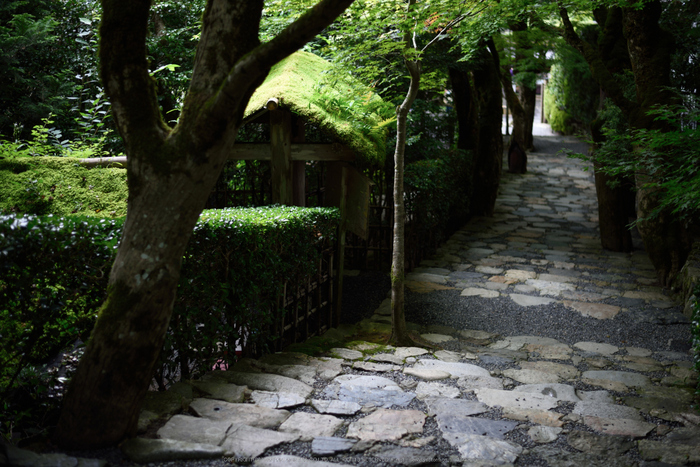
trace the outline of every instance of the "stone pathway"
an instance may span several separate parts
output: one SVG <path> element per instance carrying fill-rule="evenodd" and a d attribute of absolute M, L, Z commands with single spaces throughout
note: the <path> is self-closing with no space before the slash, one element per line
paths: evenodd
<path fill-rule="evenodd" d="M 386 332 L 390 327 L 390 303 L 386 299 L 372 317 L 355 325 L 331 330 L 317 343 L 337 342 L 339 346 L 318 357 L 292 352 L 264 356 L 258 360 L 243 359 L 227 371 L 212 371 L 198 381 L 177 383 L 164 393 L 149 393 L 139 421 L 140 436 L 120 445 L 126 458 L 139 463 L 213 459 L 198 465 L 311 466 L 521 465 L 526 466 L 637 466 L 700 465 L 700 414 L 691 407 L 696 379 L 689 353 L 662 349 L 657 345 L 615 345 L 604 338 L 573 342 L 537 335 L 500 335 L 482 330 L 436 325 L 410 327 L 445 350 L 391 347 L 362 341 L 347 341 L 358 335 Z M 512 307 L 564 306 L 592 323 L 608 321 L 623 313 L 633 313 L 647 326 L 684 321 L 671 299 L 657 286 L 652 267 L 643 253 L 613 254 L 601 251 L 596 233 L 597 217 L 591 174 L 582 170 L 582 164 L 557 155 L 530 154 L 528 175 L 505 175 L 495 218 L 473 220 L 449 240 L 432 259 L 407 277 L 409 290 L 426 293 L 427 300 L 445 290 L 458 291 L 462 300 L 510 301 Z M 43 464 L 31 452 L 10 449 L 7 454 L 16 465 L 58 465 L 57 458 Z M 72 463 L 61 458 L 65 465 L 106 465 L 86 458 Z"/>

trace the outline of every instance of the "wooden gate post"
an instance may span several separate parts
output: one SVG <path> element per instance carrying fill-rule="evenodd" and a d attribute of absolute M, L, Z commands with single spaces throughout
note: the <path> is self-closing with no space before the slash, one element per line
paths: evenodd
<path fill-rule="evenodd" d="M 293 205 L 293 176 L 291 154 L 291 112 L 284 110 L 275 109 L 270 111 L 271 159 L 271 170 L 272 202 L 276 204 L 289 205 Z"/>

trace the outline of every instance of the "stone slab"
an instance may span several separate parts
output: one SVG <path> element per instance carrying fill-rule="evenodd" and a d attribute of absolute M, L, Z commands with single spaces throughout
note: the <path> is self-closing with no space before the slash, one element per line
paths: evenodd
<path fill-rule="evenodd" d="M 517 304 L 524 307 L 539 306 L 548 305 L 557 301 L 551 298 L 542 297 L 538 297 L 520 294 L 510 294 L 510 298 Z"/>
<path fill-rule="evenodd" d="M 504 407 L 511 407 L 527 409 L 549 410 L 557 406 L 557 400 L 549 396 L 541 394 L 524 393 L 493 389 L 486 389 L 482 388 L 474 390 L 478 400 L 492 407 L 499 406 Z"/>
<path fill-rule="evenodd" d="M 638 410 L 634 408 L 623 405 L 606 403 L 602 403 L 594 401 L 582 401 L 576 403 L 572 412 L 584 416 L 593 416 L 601 418 L 638 420 L 642 420 Z"/>
<path fill-rule="evenodd" d="M 562 428 L 558 427 L 546 426 L 536 426 L 528 429 L 528 435 L 535 443 L 542 444 L 550 443 L 556 440 L 561 432 L 562 432 Z"/>
<path fill-rule="evenodd" d="M 456 398 L 461 395 L 461 391 L 456 387 L 434 382 L 419 382 L 415 390 L 416 397 L 421 400 L 431 397 L 439 397 Z"/>
<path fill-rule="evenodd" d="M 334 348 L 330 350 L 330 354 L 335 357 L 347 360 L 357 360 L 362 358 L 363 356 L 362 352 L 355 350 L 343 348 Z"/>
<path fill-rule="evenodd" d="M 298 434 L 285 433 L 244 425 L 240 425 L 233 428 L 229 433 L 221 446 L 224 450 L 226 456 L 232 456 L 237 458 L 252 459 L 262 455 L 268 449 L 286 443 L 290 443 L 300 439 Z"/>
<path fill-rule="evenodd" d="M 513 464 L 524 449 L 515 443 L 486 436 L 474 435 L 459 433 L 445 433 L 443 436 L 452 446 L 458 449 L 463 460 L 468 461 L 489 461 L 499 464 Z"/>
<path fill-rule="evenodd" d="M 366 455 L 378 459 L 391 466 L 408 466 L 412 467 L 417 466 L 434 465 L 438 460 L 437 452 L 433 449 L 427 448 L 416 448 L 410 447 L 378 445 L 367 451 Z"/>
<path fill-rule="evenodd" d="M 351 450 L 358 441 L 354 439 L 334 437 L 317 437 L 313 439 L 311 447 L 312 453 L 316 456 L 330 456 Z"/>
<path fill-rule="evenodd" d="M 178 414 L 169 419 L 157 432 L 158 438 L 169 439 L 192 443 L 207 444 L 217 446 L 225 439 L 227 432 L 233 423 L 228 420 L 212 420 L 208 418 L 195 417 Z"/>
<path fill-rule="evenodd" d="M 234 384 L 247 386 L 251 389 L 258 390 L 276 392 L 282 392 L 295 394 L 304 399 L 308 398 L 313 391 L 313 388 L 307 384 L 292 378 L 275 374 L 257 373 L 249 373 L 229 371 L 221 371 L 221 377 Z"/>
<path fill-rule="evenodd" d="M 521 421 L 527 421 L 534 424 L 557 427 L 561 427 L 565 424 L 562 420 L 563 414 L 558 413 L 545 410 L 531 409 L 525 409 L 514 407 L 503 407 L 502 414 L 504 418 Z"/>
<path fill-rule="evenodd" d="M 203 398 L 199 398 L 192 401 L 190 408 L 197 416 L 204 417 L 214 420 L 223 420 L 238 425 L 248 425 L 263 428 L 276 428 L 291 415 L 287 410 L 280 410 L 261 407 L 251 404 L 237 404 Z"/>
<path fill-rule="evenodd" d="M 426 417 L 424 413 L 416 410 L 399 410 L 379 409 L 367 416 L 349 425 L 346 437 L 372 441 L 394 441 L 403 437 L 408 434 L 422 432 Z"/>
<path fill-rule="evenodd" d="M 489 289 L 485 288 L 475 287 L 468 287 L 463 289 L 460 295 L 463 296 L 478 296 L 484 298 L 495 298 L 500 296 L 500 293 L 496 290 Z"/>
<path fill-rule="evenodd" d="M 551 397 L 558 401 L 571 402 L 576 403 L 582 400 L 578 396 L 574 387 L 564 384 L 537 384 L 528 384 L 519 386 L 513 389 L 514 392 L 521 392 L 539 394 Z"/>
<path fill-rule="evenodd" d="M 565 300 L 562 303 L 568 308 L 575 310 L 585 317 L 590 317 L 601 320 L 614 318 L 621 310 L 620 306 L 616 306 L 598 303 L 590 303 L 577 301 Z"/>
<path fill-rule="evenodd" d="M 502 375 L 524 384 L 553 383 L 557 383 L 561 381 L 560 377 L 554 374 L 531 369 L 507 369 L 503 371 Z"/>
<path fill-rule="evenodd" d="M 454 378 L 473 376 L 490 377 L 489 371 L 476 365 L 466 363 L 452 362 L 446 362 L 438 360 L 432 360 L 424 359 L 418 361 L 414 366 L 415 369 L 426 369 L 437 370 L 449 373 Z"/>
<path fill-rule="evenodd" d="M 574 344 L 576 348 L 583 351 L 602 355 L 606 356 L 610 356 L 618 352 L 619 348 L 613 345 L 603 343 L 591 342 L 579 342 Z"/>
<path fill-rule="evenodd" d="M 330 398 L 337 398 L 342 401 L 356 402 L 362 405 L 370 403 L 376 406 L 389 407 L 393 405 L 406 406 L 415 396 L 414 394 L 405 392 L 392 380 L 378 376 L 346 375 L 342 375 L 335 378 L 331 383 L 324 391 L 323 394 Z"/>
<path fill-rule="evenodd" d="M 343 424 L 342 420 L 334 416 L 308 413 L 302 412 L 298 412 L 293 414 L 284 422 L 279 426 L 279 431 L 299 435 L 301 441 L 311 441 L 317 437 L 332 437 L 335 433 Z"/>
<path fill-rule="evenodd" d="M 407 375 L 414 376 L 420 379 L 428 381 L 433 381 L 445 379 L 450 378 L 450 373 L 440 370 L 428 369 L 404 368 L 403 373 Z"/>
<path fill-rule="evenodd" d="M 608 370 L 590 370 L 585 372 L 581 375 L 582 379 L 590 384 L 602 387 L 606 389 L 617 390 L 621 392 L 626 392 L 623 387 L 635 387 L 640 388 L 652 385 L 650 378 L 643 375 L 636 373 Z M 622 390 L 619 389 L 622 384 Z"/>
<path fill-rule="evenodd" d="M 619 437 L 599 435 L 584 431 L 578 430 L 574 430 L 567 435 L 567 443 L 575 449 L 585 452 L 591 452 L 605 455 L 616 456 L 622 455 L 632 449 L 636 445 L 633 441 Z"/>
<path fill-rule="evenodd" d="M 209 398 L 221 400 L 233 403 L 239 403 L 243 402 L 248 387 L 214 381 L 193 381 L 192 386 L 206 394 Z"/>
<path fill-rule="evenodd" d="M 351 401 L 329 400 L 313 399 L 311 402 L 311 406 L 320 413 L 336 415 L 354 415 L 360 411 L 362 407 L 360 404 Z"/>
<path fill-rule="evenodd" d="M 254 390 L 251 394 L 251 398 L 255 404 L 261 407 L 265 407 L 275 409 L 282 409 L 295 407 L 303 404 L 307 400 L 294 393 L 262 391 Z"/>
<path fill-rule="evenodd" d="M 580 372 L 573 366 L 559 363 L 544 361 L 538 361 L 534 362 L 522 362 L 520 365 L 523 370 L 527 369 L 534 370 L 555 375 L 566 380 L 570 380 L 579 376 Z"/>
<path fill-rule="evenodd" d="M 289 467 L 351 467 L 351 464 L 338 463 L 334 463 L 323 461 L 314 460 L 306 458 L 290 455 L 277 455 L 254 460 L 254 467 L 278 467 L 282 466 Z"/>
<path fill-rule="evenodd" d="M 630 437 L 633 438 L 640 438 L 644 437 L 654 429 L 656 428 L 656 425 L 638 420 L 622 419 L 612 419 L 589 416 L 584 416 L 583 419 L 585 425 L 598 432 L 609 435 Z"/>

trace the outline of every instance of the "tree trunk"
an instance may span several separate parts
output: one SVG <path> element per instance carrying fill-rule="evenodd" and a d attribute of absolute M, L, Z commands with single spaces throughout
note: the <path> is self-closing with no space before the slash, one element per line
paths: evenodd
<path fill-rule="evenodd" d="M 479 55 L 481 65 L 472 70 L 478 102 L 479 113 L 478 126 L 479 133 L 477 150 L 475 155 L 473 173 L 473 191 L 470 210 L 473 215 L 480 216 L 493 216 L 501 176 L 503 155 L 502 118 L 502 88 L 500 83 L 499 74 L 500 65 L 497 51 L 492 39 L 488 39 L 488 48 L 484 48 Z"/>
<path fill-rule="evenodd" d="M 597 50 L 580 39 L 575 32 L 565 9 L 560 10 L 567 41 L 584 55 L 593 75 L 605 92 L 627 116 L 631 126 L 638 129 L 664 129 L 664 122 L 655 122 L 648 112 L 656 105 L 672 104 L 676 99 L 670 88 L 670 62 L 674 48 L 674 40 L 672 35 L 660 27 L 659 22 L 663 8 L 658 0 L 646 2 L 641 9 L 627 8 L 620 10 L 600 10 L 596 12 L 597 21 L 605 23 L 604 36 L 599 45 L 602 51 Z M 644 242 L 646 250 L 662 283 L 667 286 L 679 272 L 690 251 L 689 237 L 684 226 L 669 213 L 663 213 L 656 218 L 638 222 L 637 226 Z M 634 74 L 636 93 L 636 102 L 628 100 L 613 73 L 621 71 L 614 68 L 620 57 L 625 55 L 617 45 L 616 36 L 622 26 L 629 60 Z M 638 217 L 645 218 L 657 204 L 656 193 L 644 188 L 645 175 L 637 174 L 635 178 L 638 190 L 637 195 Z"/>
<path fill-rule="evenodd" d="M 405 63 L 411 78 L 409 88 L 404 100 L 397 110 L 397 137 L 394 158 L 395 163 L 393 196 L 394 200 L 394 222 L 391 278 L 392 316 L 392 333 L 389 342 L 399 346 L 410 346 L 415 344 L 407 332 L 404 306 L 405 278 L 405 218 L 404 195 L 404 158 L 406 141 L 408 113 L 417 96 L 420 84 L 421 69 L 420 62 L 406 60 Z"/>
<path fill-rule="evenodd" d="M 181 259 L 192 231 L 209 191 L 195 189 L 197 183 L 210 188 L 215 184 L 217 172 L 203 166 L 198 172 L 191 171 L 189 175 L 172 173 L 166 183 L 148 183 L 138 190 L 131 190 L 128 215 L 125 224 L 121 244 L 110 275 L 108 294 L 78 370 L 72 379 L 69 392 L 64 401 L 63 412 L 56 434 L 56 440 L 63 446 L 81 449 L 114 444 L 124 437 L 134 436 L 142 401 L 154 372 L 154 366 L 163 343 L 171 314 L 181 267 Z"/>
<path fill-rule="evenodd" d="M 600 235 L 602 247 L 610 251 L 623 252 L 629 252 L 633 249 L 631 233 L 629 227 L 629 210 L 627 205 L 629 198 L 629 186 L 621 184 L 614 188 L 609 185 L 614 179 L 601 171 L 600 163 L 594 162 L 595 185 L 598 203 Z M 600 131 L 601 122 L 595 119 L 591 126 L 593 142 L 600 144 L 605 140 Z"/>
<path fill-rule="evenodd" d="M 145 43 L 150 0 L 103 0 L 100 51 L 101 77 L 111 101 L 115 122 L 124 141 L 128 157 L 127 176 L 129 191 L 128 211 L 118 252 L 110 274 L 107 298 L 101 309 L 85 352 L 65 397 L 55 439 L 62 446 L 74 449 L 93 449 L 112 445 L 135 433 L 140 406 L 153 375 L 154 366 L 163 343 L 176 293 L 182 257 L 196 221 L 232 147 L 249 98 L 274 64 L 297 50 L 330 24 L 353 0 L 322 0 L 268 43 L 260 44 L 257 36 L 264 1 L 208 0 L 191 81 L 178 126 L 171 130 L 162 120 L 153 79 L 149 76 Z"/>
<path fill-rule="evenodd" d="M 523 138 L 524 150 L 529 151 L 535 150 L 534 146 L 533 135 L 534 119 L 536 103 L 536 88 L 532 88 L 523 84 L 519 87 L 520 93 L 520 100 L 521 100 L 524 112 L 524 119 Z"/>
<path fill-rule="evenodd" d="M 662 9 L 661 3 L 657 0 L 645 4 L 642 9 L 624 9 L 624 30 L 634 74 L 638 106 L 631 113 L 630 124 L 636 128 L 643 128 L 665 130 L 667 126 L 666 122 L 656 121 L 648 113 L 655 105 L 667 105 L 678 101 L 670 87 L 671 56 L 675 47 L 673 36 L 659 26 Z M 647 252 L 663 285 L 670 285 L 684 264 L 690 252 L 691 244 L 687 229 L 669 212 L 662 212 L 658 217 L 642 221 L 637 224 Z M 658 204 L 656 190 L 646 189 L 646 174 L 636 174 L 638 217 L 645 219 Z"/>
<path fill-rule="evenodd" d="M 453 101 L 457 115 L 458 127 L 458 131 L 457 148 L 465 151 L 475 151 L 478 146 L 478 104 L 475 99 L 474 91 L 470 79 L 469 72 L 465 70 L 452 67 L 448 68 L 452 91 Z"/>

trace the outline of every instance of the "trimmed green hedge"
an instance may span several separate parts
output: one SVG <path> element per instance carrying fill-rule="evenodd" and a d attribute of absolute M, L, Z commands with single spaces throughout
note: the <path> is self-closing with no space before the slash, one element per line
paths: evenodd
<path fill-rule="evenodd" d="M 160 375 L 169 379 L 178 375 L 187 376 L 210 369 L 216 361 L 234 353 L 236 342 L 244 336 L 246 347 L 261 349 L 274 337 L 265 332 L 276 311 L 277 294 L 287 281 L 293 281 L 315 271 L 321 248 L 333 245 L 339 222 L 337 209 L 318 208 L 267 207 L 251 209 L 232 209 L 205 211 L 198 222 L 184 257 L 178 296 L 161 359 Z M 0 387 L 0 393 L 7 399 L 11 392 L 22 386 L 22 369 L 44 364 L 59 351 L 79 338 L 86 340 L 94 323 L 99 306 L 105 297 L 108 276 L 121 233 L 123 219 L 104 219 L 85 217 L 27 216 L 0 216 Z"/>

